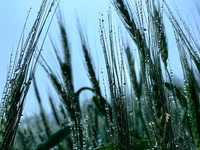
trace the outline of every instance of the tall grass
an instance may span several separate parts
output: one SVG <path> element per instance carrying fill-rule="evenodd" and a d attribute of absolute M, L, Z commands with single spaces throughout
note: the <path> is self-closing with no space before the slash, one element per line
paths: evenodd
<path fill-rule="evenodd" d="M 90 53 L 91 49 L 88 43 L 88 38 L 83 31 L 79 21 L 77 26 L 80 37 L 80 47 L 84 57 L 84 61 L 91 85 L 91 87 L 84 86 L 76 91 L 74 83 L 76 76 L 72 74 L 73 68 L 70 42 L 74 39 L 69 39 L 64 20 L 59 12 L 58 22 L 61 38 L 61 44 L 62 54 L 59 54 L 60 50 L 54 41 L 51 38 L 52 47 L 58 67 L 59 72 L 55 71 L 44 57 L 41 57 L 40 63 L 46 72 L 58 96 L 58 98 L 62 103 L 59 108 L 56 108 L 54 96 L 48 95 L 52 110 L 52 114 L 47 116 L 41 102 L 40 94 L 34 79 L 34 89 L 39 103 L 40 111 L 39 117 L 31 119 L 36 122 L 37 127 L 31 126 L 30 120 L 27 123 L 27 127 L 19 129 L 16 141 L 16 149 L 48 149 L 52 148 L 59 149 L 95 149 L 99 150 L 106 149 L 118 149 L 122 150 L 143 149 L 200 149 L 200 135 L 199 90 L 200 86 L 198 81 L 200 68 L 199 47 L 197 40 L 186 24 L 177 10 L 178 19 L 166 2 L 150 0 L 145 2 L 139 1 L 131 1 L 113 0 L 108 12 L 108 25 L 103 17 L 99 19 L 99 35 L 106 69 L 102 71 L 102 81 L 98 82 L 98 75 L 92 62 L 96 61 Z M 167 39 L 169 38 L 166 30 L 164 16 L 167 16 L 172 26 L 180 59 L 184 80 L 179 84 L 174 77 L 169 60 L 169 51 L 172 51 Z M 116 29 L 112 19 L 112 8 L 115 9 L 123 25 L 126 31 L 126 38 Z M 88 100 L 83 102 L 83 106 L 80 105 L 80 94 L 87 91 L 92 93 L 92 97 Z M 20 78 L 15 78 L 16 81 L 20 81 L 21 77 L 27 76 L 26 70 L 21 69 Z M 2 142 L 7 140 L 6 134 L 2 134 Z M 6 128 L 9 134 L 12 132 L 11 128 Z M 1 149 L 11 149 L 6 147 L 4 143 Z M 2 105 L 1 108 L 5 108 L 10 105 Z M 17 87 L 12 85 L 11 89 Z M 15 138 L 12 135 L 13 143 Z M 7 119 L 5 115 L 1 117 Z M 15 125 L 15 134 L 17 129 Z M 200 6 L 196 3 L 197 8 Z M 104 90 L 105 95 L 102 94 Z M 31 77 L 31 81 L 34 74 Z"/>
<path fill-rule="evenodd" d="M 12 149 L 15 139 L 15 137 L 22 113 L 25 101 L 25 98 L 29 89 L 30 85 L 35 73 L 37 66 L 37 62 L 43 46 L 45 39 L 39 39 L 43 31 L 44 26 L 48 18 L 49 14 L 53 9 L 53 5 L 56 4 L 55 1 L 50 1 L 48 2 L 44 0 L 41 4 L 37 17 L 27 37 L 25 37 L 25 29 L 28 16 L 27 17 L 20 39 L 17 50 L 15 56 L 11 54 L 9 70 L 8 71 L 6 82 L 3 93 L 0 106 L 0 145 L 1 149 Z M 41 46 L 37 45 L 39 40 L 42 42 Z M 48 30 L 48 27 L 47 29 L 44 34 L 45 35 Z M 38 51 L 37 46 L 39 46 L 39 50 Z M 13 59 L 14 56 L 14 61 Z"/>

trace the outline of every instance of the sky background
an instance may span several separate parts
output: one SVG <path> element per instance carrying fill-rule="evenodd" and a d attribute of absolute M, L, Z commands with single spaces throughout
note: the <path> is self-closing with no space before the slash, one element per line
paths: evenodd
<path fill-rule="evenodd" d="M 104 14 L 106 19 L 109 3 L 107 0 L 61 0 L 60 8 L 65 21 L 66 26 L 69 33 L 69 38 L 74 40 L 71 44 L 73 48 L 73 60 L 74 68 L 78 68 L 75 70 L 73 70 L 78 76 L 75 81 L 76 88 L 88 84 L 83 78 L 87 78 L 87 74 L 84 71 L 84 65 L 79 66 L 84 61 L 83 56 L 80 52 L 80 47 L 77 46 L 79 42 L 78 34 L 76 28 L 76 15 L 79 17 L 81 25 L 83 26 L 84 31 L 87 35 L 90 46 L 96 50 L 91 52 L 94 56 L 93 60 L 100 59 L 97 55 L 99 55 L 97 51 L 101 51 L 101 47 L 99 41 L 99 35 L 98 31 L 99 23 L 99 13 Z M 25 33 L 29 33 L 32 25 L 35 19 L 41 3 L 41 0 L 28 1 L 26 0 L 9 0 L 1 2 L 0 9 L 0 17 L 1 21 L 0 26 L 0 68 L 1 72 L 0 77 L 0 91 L 3 91 L 4 86 L 9 64 L 9 60 L 11 52 L 16 50 L 19 39 L 27 14 L 28 10 L 32 7 Z M 193 23 L 192 13 L 197 16 L 196 7 L 193 1 L 183 0 L 177 0 L 176 3 L 178 8 L 180 12 L 183 17 L 187 22 L 185 23 Z M 172 40 L 174 39 L 169 36 L 172 32 L 170 24 L 166 23 L 166 29 L 168 33 L 168 41 L 170 44 L 170 49 L 174 50 L 169 52 L 171 57 L 170 61 L 174 74 L 178 77 L 181 70 L 177 60 L 178 58 L 178 53 L 176 50 L 176 46 Z M 49 82 L 46 80 L 47 78 L 41 68 L 39 66 L 36 75 L 37 81 L 40 85 L 40 92 L 43 98 L 47 100 L 47 93 L 51 91 L 49 87 Z M 36 102 L 33 89 L 31 88 L 29 92 L 24 110 L 24 114 L 29 116 L 32 115 L 38 111 L 37 102 Z M 51 26 L 49 33 L 59 44 L 59 31 L 57 27 L 57 21 L 55 17 Z M 51 58 L 49 53 L 50 47 L 51 47 L 47 37 L 47 41 L 44 47 L 43 55 L 46 56 L 51 62 Z M 101 61 L 97 64 L 95 64 L 96 68 L 96 71 L 100 73 L 100 69 L 102 64 Z M 48 108 L 48 103 L 44 103 L 46 108 Z M 169 4 L 174 2 L 169 0 Z M 113 18 L 115 19 L 115 15 Z"/>

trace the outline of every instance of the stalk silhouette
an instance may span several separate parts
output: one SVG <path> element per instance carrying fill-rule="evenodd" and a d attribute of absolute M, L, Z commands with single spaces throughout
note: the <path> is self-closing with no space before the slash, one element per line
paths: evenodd
<path fill-rule="evenodd" d="M 26 24 L 28 17 L 28 15 L 21 36 L 16 53 L 14 57 L 14 62 L 13 59 L 13 54 L 11 54 L 10 66 L 6 81 L 0 106 L 0 149 L 5 150 L 12 149 L 20 120 L 24 106 L 25 100 L 27 94 L 36 70 L 37 64 L 38 59 L 42 50 L 42 44 L 39 50 L 35 47 L 38 46 L 38 42 L 42 33 L 45 24 L 50 12 L 53 8 L 55 1 L 48 2 L 45 0 L 42 1 L 38 15 L 34 22 L 30 32 L 29 33 L 24 42 L 25 35 L 24 34 Z M 45 38 L 40 41 L 44 42 Z M 48 32 L 48 27 L 47 29 L 45 32 Z"/>

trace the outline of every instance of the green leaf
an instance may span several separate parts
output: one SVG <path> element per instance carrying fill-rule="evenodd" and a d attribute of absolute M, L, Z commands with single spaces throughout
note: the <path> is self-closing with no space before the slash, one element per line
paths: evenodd
<path fill-rule="evenodd" d="M 155 143 L 155 141 L 149 140 L 134 140 L 132 144 L 133 144 L 132 147 L 132 149 L 140 150 L 144 150 L 149 149 L 154 147 Z M 109 143 L 105 145 L 100 147 L 95 148 L 94 150 L 116 150 L 117 148 L 116 149 L 116 144 Z"/>
<path fill-rule="evenodd" d="M 54 134 L 45 141 L 39 145 L 37 147 L 35 150 L 47 150 L 57 145 L 65 139 L 68 138 L 71 132 L 71 125 L 67 125 L 65 126 L 64 126 Z"/>

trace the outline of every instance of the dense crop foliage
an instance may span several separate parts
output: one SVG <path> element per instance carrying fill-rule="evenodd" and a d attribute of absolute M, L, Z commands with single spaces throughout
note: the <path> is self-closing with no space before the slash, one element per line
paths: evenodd
<path fill-rule="evenodd" d="M 103 61 L 99 75 L 95 69 L 94 61 L 98 63 L 94 58 L 91 52 L 96 50 L 91 48 L 88 41 L 90 39 L 84 31 L 79 20 L 77 22 L 77 27 L 80 39 L 80 46 L 84 59 L 85 70 L 88 76 L 91 86 L 83 86 L 75 91 L 75 80 L 82 75 L 78 68 L 74 68 L 72 62 L 72 49 L 69 44 L 74 40 L 69 38 L 64 19 L 61 12 L 58 14 L 58 22 L 61 39 L 59 44 L 51 38 L 51 51 L 54 55 L 54 62 L 57 62 L 57 69 L 53 69 L 50 63 L 43 56 L 39 56 L 41 50 L 36 51 L 36 45 L 42 31 L 46 19 L 39 28 L 37 25 L 38 17 L 25 43 L 21 42 L 23 50 L 19 51 L 20 57 L 16 57 L 14 63 L 11 63 L 1 104 L 0 121 L 1 126 L 0 131 L 0 139 L 1 149 L 22 149 L 26 150 L 33 149 L 40 150 L 51 149 L 71 149 L 86 150 L 90 149 L 103 150 L 120 149 L 129 150 L 136 149 L 140 150 L 149 149 L 169 150 L 180 149 L 196 149 L 200 150 L 200 85 L 198 81 L 200 76 L 200 68 L 199 43 L 186 24 L 177 10 L 173 14 L 171 9 L 165 1 L 151 0 L 143 2 L 139 0 L 133 1 L 113 0 L 107 14 L 108 20 L 102 15 L 96 19 L 99 23 L 99 36 L 102 53 Z M 39 88 L 34 78 L 35 66 L 38 60 L 43 68 L 52 84 L 54 90 L 57 94 L 57 99 L 61 102 L 59 109 L 55 104 L 55 97 L 49 94 L 49 100 L 52 111 L 52 115 L 47 115 L 43 106 Z M 40 114 L 26 120 L 26 126 L 17 127 L 22 113 L 25 98 L 32 81 L 33 85 L 40 109 Z M 176 79 L 171 68 L 169 53 L 173 51 L 167 39 L 169 38 L 165 24 L 166 18 L 170 23 L 173 30 L 173 34 L 177 48 L 179 54 L 182 70 L 183 80 Z M 122 25 L 117 30 L 112 17 L 112 11 L 116 11 Z M 92 96 L 88 99 L 81 99 L 81 93 L 89 92 Z M 39 14 L 43 17 L 49 17 L 43 14 L 45 1 L 44 0 Z M 51 10 L 56 1 L 53 1 L 50 6 L 47 11 Z M 35 60 L 31 57 L 36 54 Z M 199 8 L 198 2 L 196 3 L 197 9 Z M 198 24 L 196 26 L 199 36 Z M 101 75 L 101 81 L 97 78 Z M 119 32 L 125 29 L 125 32 Z M 79 104 L 81 100 L 83 105 Z"/>

